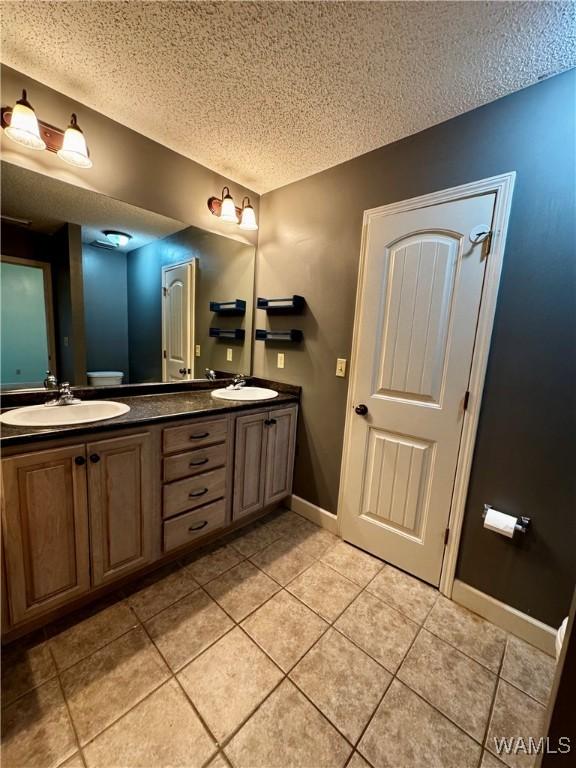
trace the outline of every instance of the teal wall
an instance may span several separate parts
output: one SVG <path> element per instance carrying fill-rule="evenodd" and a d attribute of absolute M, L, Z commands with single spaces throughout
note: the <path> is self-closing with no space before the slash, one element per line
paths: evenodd
<path fill-rule="evenodd" d="M 43 274 L 41 268 L 1 262 L 1 385 L 22 385 L 42 382 L 48 367 L 48 354 Z"/>

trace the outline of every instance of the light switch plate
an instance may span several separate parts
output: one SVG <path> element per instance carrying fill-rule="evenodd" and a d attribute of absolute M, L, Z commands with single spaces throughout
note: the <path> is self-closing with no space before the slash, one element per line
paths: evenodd
<path fill-rule="evenodd" d="M 230 362 L 233 360 L 233 352 L 232 348 L 227 348 L 226 359 L 229 363 Z"/>
<path fill-rule="evenodd" d="M 279 369 L 283 369 L 285 364 L 285 357 L 284 353 L 278 353 L 277 358 L 277 368 Z"/>
<path fill-rule="evenodd" d="M 337 360 L 336 372 L 336 376 L 339 377 L 345 377 L 346 373 L 346 369 L 347 361 L 348 360 L 339 358 Z"/>
<path fill-rule="evenodd" d="M 201 346 L 199 345 L 195 345 L 195 355 L 196 357 L 200 357 L 201 355 Z"/>

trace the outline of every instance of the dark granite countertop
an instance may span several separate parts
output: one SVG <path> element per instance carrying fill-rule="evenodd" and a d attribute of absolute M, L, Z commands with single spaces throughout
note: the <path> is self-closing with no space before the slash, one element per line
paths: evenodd
<path fill-rule="evenodd" d="M 112 396 L 102 388 L 102 395 L 97 399 L 109 399 L 129 405 L 131 411 L 116 418 L 93 422 L 44 428 L 37 428 L 1 425 L 1 444 L 5 446 L 27 443 L 67 436 L 82 435 L 99 431 L 106 431 L 141 425 L 195 417 L 206 417 L 238 411 L 278 406 L 299 401 L 299 388 L 267 382 L 251 380 L 250 384 L 269 387 L 279 390 L 279 395 L 272 400 L 242 401 L 219 400 L 211 397 L 210 391 L 203 389 L 192 389 L 188 391 L 166 392 L 124 397 Z"/>

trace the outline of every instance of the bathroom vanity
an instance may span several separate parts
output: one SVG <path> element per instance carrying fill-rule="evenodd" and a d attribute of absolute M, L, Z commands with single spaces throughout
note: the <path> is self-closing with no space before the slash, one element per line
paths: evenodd
<path fill-rule="evenodd" d="M 275 400 L 248 402 L 214 400 L 206 389 L 116 398 L 130 406 L 130 411 L 114 420 L 40 430 L 4 426 L 2 434 L 2 503 L 4 616 L 3 635 L 16 636 L 86 602 L 257 517 L 277 505 L 291 493 L 298 408 L 299 389 L 283 386 Z"/>

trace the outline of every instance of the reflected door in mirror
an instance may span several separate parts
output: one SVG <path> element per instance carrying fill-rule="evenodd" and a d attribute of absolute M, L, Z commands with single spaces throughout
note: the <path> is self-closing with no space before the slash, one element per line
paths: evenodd
<path fill-rule="evenodd" d="M 194 303 L 195 261 L 186 263 L 174 266 L 166 266 L 162 268 L 162 289 L 163 311 L 162 319 L 163 341 L 163 381 L 170 382 L 194 379 L 194 360 L 193 356 L 194 340 Z"/>

